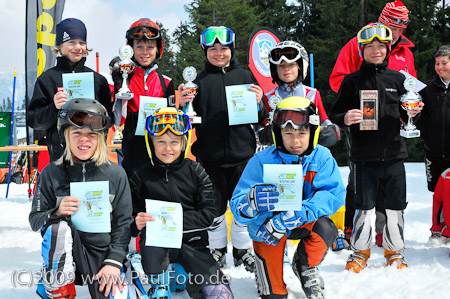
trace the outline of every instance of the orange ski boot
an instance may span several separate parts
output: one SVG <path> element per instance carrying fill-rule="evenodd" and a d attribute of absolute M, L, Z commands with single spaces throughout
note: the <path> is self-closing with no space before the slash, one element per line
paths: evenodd
<path fill-rule="evenodd" d="M 397 269 L 400 269 L 408 267 L 406 260 L 402 255 L 400 252 L 392 251 L 385 249 L 384 251 L 384 255 L 386 259 L 387 263 L 387 266 L 396 266 Z"/>
<path fill-rule="evenodd" d="M 357 251 L 359 250 L 355 250 L 353 254 L 350 255 L 347 261 L 346 268 L 346 270 L 351 271 L 355 273 L 359 273 L 362 270 L 367 266 L 367 262 L 370 256 L 370 247 L 369 249 L 363 250 Z"/>

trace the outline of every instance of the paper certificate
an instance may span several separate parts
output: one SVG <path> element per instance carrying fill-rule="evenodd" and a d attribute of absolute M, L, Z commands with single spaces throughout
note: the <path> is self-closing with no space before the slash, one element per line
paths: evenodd
<path fill-rule="evenodd" d="M 362 122 L 360 124 L 360 130 L 378 130 L 378 90 L 360 90 L 360 101 L 361 109 L 363 112 Z"/>
<path fill-rule="evenodd" d="M 263 180 L 265 184 L 269 184 L 276 185 L 280 194 L 278 203 L 276 203 L 274 211 L 288 211 L 293 210 L 298 211 L 302 209 L 303 186 L 303 170 L 301 164 L 263 164 Z"/>
<path fill-rule="evenodd" d="M 80 73 L 66 73 L 62 74 L 63 82 L 63 88 L 67 95 L 67 99 L 70 100 L 74 98 L 88 98 L 95 99 L 94 80 L 94 76 L 93 72 L 84 72 Z"/>
<path fill-rule="evenodd" d="M 258 121 L 258 111 L 256 97 L 256 93 L 247 89 L 253 84 L 246 84 L 242 85 L 225 86 L 226 94 L 228 111 L 229 125 L 235 125 L 257 123 Z"/>
<path fill-rule="evenodd" d="M 181 248 L 183 233 L 183 211 L 180 203 L 169 202 L 149 199 L 146 199 L 146 212 L 154 217 L 155 221 L 147 221 L 146 226 L 146 246 L 151 246 L 169 248 Z"/>
<path fill-rule="evenodd" d="M 163 107 L 167 107 L 167 99 L 165 98 L 152 97 L 144 96 L 140 96 L 139 112 L 138 117 L 138 121 L 136 129 L 135 135 L 141 136 L 145 136 L 145 126 L 146 118 L 154 113 L 154 111 L 158 109 Z"/>
<path fill-rule="evenodd" d="M 79 210 L 74 213 L 71 217 L 72 222 L 78 230 L 91 233 L 107 233 L 111 232 L 110 208 L 109 195 L 109 181 L 93 181 L 89 182 L 70 182 L 70 196 L 77 197 L 80 203 Z"/>

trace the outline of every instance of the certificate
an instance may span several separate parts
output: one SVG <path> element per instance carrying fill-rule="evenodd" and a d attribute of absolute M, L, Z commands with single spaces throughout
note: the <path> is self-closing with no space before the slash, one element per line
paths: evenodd
<path fill-rule="evenodd" d="M 271 184 L 277 186 L 279 194 L 279 201 L 275 205 L 274 211 L 288 211 L 293 210 L 298 211 L 302 209 L 303 185 L 303 170 L 301 164 L 263 164 L 263 180 L 265 184 Z"/>
<path fill-rule="evenodd" d="M 88 98 L 95 99 L 94 80 L 94 76 L 93 72 L 82 72 L 80 73 L 66 73 L 62 74 L 63 82 L 63 88 L 67 95 L 68 100 L 75 98 Z"/>
<path fill-rule="evenodd" d="M 138 120 L 135 135 L 141 136 L 145 136 L 145 123 L 147 117 L 152 115 L 156 110 L 160 108 L 167 107 L 167 99 L 165 98 L 152 97 L 144 96 L 140 96 L 140 100 L 139 109 Z"/>
<path fill-rule="evenodd" d="M 88 182 L 70 182 L 70 196 L 77 197 L 80 203 L 79 210 L 74 213 L 71 217 L 72 222 L 78 230 L 91 233 L 107 233 L 111 232 L 111 225 L 110 214 L 111 208 L 109 198 L 109 181 L 92 181 Z"/>
<path fill-rule="evenodd" d="M 247 89 L 254 84 L 245 84 L 243 85 L 234 85 L 225 87 L 228 111 L 229 125 L 235 125 L 257 123 L 258 121 L 258 107 L 256 99 L 256 93 Z"/>
<path fill-rule="evenodd" d="M 181 248 L 183 233 L 183 210 L 180 203 L 169 202 L 149 199 L 146 199 L 146 212 L 154 217 L 155 221 L 147 221 L 146 226 L 146 246 L 151 246 L 169 248 Z"/>
<path fill-rule="evenodd" d="M 378 90 L 360 90 L 360 101 L 361 109 L 363 112 L 362 122 L 360 124 L 360 130 L 378 130 Z"/>

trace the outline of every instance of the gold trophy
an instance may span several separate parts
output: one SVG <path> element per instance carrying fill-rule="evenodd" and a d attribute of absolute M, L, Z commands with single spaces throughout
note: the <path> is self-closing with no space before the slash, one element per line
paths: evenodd
<path fill-rule="evenodd" d="M 197 76 L 197 72 L 195 68 L 191 66 L 187 66 L 183 71 L 183 78 L 187 81 L 184 85 L 183 90 L 189 90 L 189 94 L 191 94 L 195 96 L 197 93 L 198 86 L 193 82 Z M 192 102 L 188 102 L 190 103 L 187 103 L 187 108 L 186 113 L 190 119 L 191 123 L 193 124 L 197 124 L 201 123 L 201 117 L 197 116 L 197 114 L 194 110 L 193 107 Z"/>
<path fill-rule="evenodd" d="M 420 136 L 420 131 L 416 128 L 410 115 L 410 111 L 419 106 L 420 102 L 422 101 L 422 97 L 418 94 L 413 91 L 416 89 L 417 81 L 414 77 L 410 77 L 404 80 L 404 86 L 407 91 L 404 95 L 401 96 L 400 100 L 402 104 L 402 108 L 407 111 L 408 117 L 408 121 L 407 123 L 400 132 L 400 135 L 405 138 L 414 138 Z"/>
<path fill-rule="evenodd" d="M 115 97 L 117 101 L 117 99 L 123 101 L 127 101 L 133 98 L 133 94 L 129 88 L 127 82 L 128 75 L 134 70 L 135 66 L 134 62 L 131 59 L 134 53 L 132 47 L 128 45 L 120 46 L 119 53 L 119 57 L 120 59 L 118 63 L 120 71 L 122 74 L 122 85 Z M 122 133 L 124 125 L 120 126 L 120 120 L 119 118 L 114 126 L 115 130 L 112 142 L 113 144 L 117 144 L 121 143 L 123 137 Z M 122 115 L 126 117 L 127 110 L 122 108 Z"/>

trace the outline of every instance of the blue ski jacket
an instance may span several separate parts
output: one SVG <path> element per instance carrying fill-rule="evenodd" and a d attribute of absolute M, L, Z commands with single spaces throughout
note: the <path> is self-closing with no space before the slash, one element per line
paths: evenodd
<path fill-rule="evenodd" d="M 301 210 L 297 211 L 304 223 L 308 223 L 313 222 L 322 216 L 330 216 L 345 204 L 345 188 L 339 170 L 338 165 L 328 149 L 318 144 L 311 154 L 302 157 L 295 155 L 286 154 L 279 151 L 273 146 L 255 154 L 255 155 L 248 163 L 233 193 L 230 205 L 233 215 L 238 222 L 244 225 L 248 225 L 248 231 L 252 240 L 261 242 L 265 241 L 255 235 L 266 219 L 273 217 L 274 212 L 259 212 L 255 217 L 250 218 L 240 212 L 239 206 L 252 187 L 258 184 L 263 184 L 263 164 L 290 164 L 301 163 L 303 168 L 304 183 L 303 188 L 303 198 Z"/>

